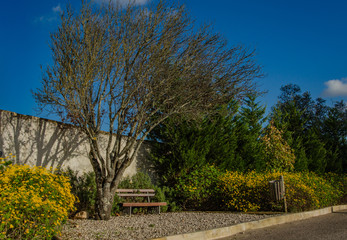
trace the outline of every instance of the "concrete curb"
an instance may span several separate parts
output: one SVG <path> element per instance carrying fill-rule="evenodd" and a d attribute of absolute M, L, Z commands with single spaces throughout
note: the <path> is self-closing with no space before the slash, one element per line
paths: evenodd
<path fill-rule="evenodd" d="M 347 205 L 339 205 L 337 206 L 327 207 L 325 208 L 311 211 L 298 213 L 286 214 L 274 217 L 266 218 L 261 220 L 243 223 L 226 227 L 197 232 L 177 235 L 153 239 L 154 240 L 209 240 L 227 237 L 247 230 L 263 228 L 275 225 L 287 223 L 295 221 L 303 220 L 309 218 L 327 214 L 338 211 L 345 210 L 347 209 Z"/>

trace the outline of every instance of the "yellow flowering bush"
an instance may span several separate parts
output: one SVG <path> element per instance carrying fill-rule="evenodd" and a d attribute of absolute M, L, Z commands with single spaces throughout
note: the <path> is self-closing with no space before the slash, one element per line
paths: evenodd
<path fill-rule="evenodd" d="M 255 171 L 245 173 L 230 171 L 222 172 L 213 166 L 206 166 L 179 178 L 178 183 L 175 188 L 177 198 L 185 209 L 206 210 L 220 210 L 241 211 L 245 212 L 252 211 L 283 211 L 283 202 L 276 202 L 272 200 L 269 187 L 269 181 L 279 179 L 282 174 L 284 176 L 288 211 L 294 212 L 315 209 L 337 204 L 346 194 L 346 174 L 344 177 L 332 175 L 322 177 L 310 172 L 284 172 L 276 171 L 260 173 Z"/>
<path fill-rule="evenodd" d="M 320 208 L 331 205 L 336 204 L 343 195 L 343 191 L 339 186 L 335 187 L 330 184 L 327 180 L 313 173 L 306 172 L 300 173 L 276 172 L 258 173 L 253 171 L 248 173 L 227 172 L 221 176 L 218 182 L 218 188 L 222 197 L 222 200 L 224 208 L 230 210 L 243 211 L 272 210 L 277 204 L 271 200 L 268 183 L 271 180 L 279 179 L 282 174 L 284 176 L 286 191 L 286 195 L 288 210 L 293 212 L 298 211 L 302 211 Z"/>
<path fill-rule="evenodd" d="M 49 171 L 41 167 L 33 167 L 18 165 L 10 165 L 0 172 L 0 239 L 51 239 L 52 236 L 60 233 L 60 225 L 67 219 L 69 211 L 73 211 L 75 198 L 70 192 L 71 188 L 68 178 L 50 173 Z"/>
<path fill-rule="evenodd" d="M 261 206 L 260 204 L 264 198 L 263 193 L 267 191 L 265 187 L 266 179 L 262 176 L 252 171 L 247 178 L 245 174 L 238 172 L 230 172 L 228 171 L 220 177 L 218 182 L 218 186 L 221 196 L 222 196 L 223 208 L 234 211 L 255 211 L 259 210 Z"/>
<path fill-rule="evenodd" d="M 13 159 L 16 157 L 14 156 L 10 153 L 9 156 L 1 158 L 0 156 L 0 171 L 2 171 L 8 166 L 12 164 L 12 159 Z"/>

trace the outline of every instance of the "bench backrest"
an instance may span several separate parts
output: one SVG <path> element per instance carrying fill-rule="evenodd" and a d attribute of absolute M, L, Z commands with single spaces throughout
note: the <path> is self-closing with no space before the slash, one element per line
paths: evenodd
<path fill-rule="evenodd" d="M 137 192 L 144 193 L 155 193 L 155 190 L 153 189 L 117 189 L 116 192 L 119 193 L 139 193 Z"/>
<path fill-rule="evenodd" d="M 155 190 L 153 189 L 117 189 L 116 192 L 119 197 L 147 197 L 148 202 L 150 202 L 150 197 L 154 197 L 155 195 Z"/>

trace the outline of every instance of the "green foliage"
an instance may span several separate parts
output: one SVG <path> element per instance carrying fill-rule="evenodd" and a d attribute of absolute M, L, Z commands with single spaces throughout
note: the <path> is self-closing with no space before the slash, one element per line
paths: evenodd
<path fill-rule="evenodd" d="M 89 212 L 90 217 L 94 215 L 95 204 L 96 190 L 95 175 L 93 172 L 89 172 L 81 174 L 68 168 L 67 170 L 59 173 L 69 178 L 71 186 L 71 190 L 74 195 L 80 200 L 75 203 L 76 212 L 85 211 Z"/>
<path fill-rule="evenodd" d="M 183 179 L 177 189 L 182 202 L 187 209 L 210 210 L 251 211 L 261 211 L 278 210 L 278 206 L 282 206 L 279 202 L 275 202 L 271 199 L 268 182 L 277 179 L 283 174 L 285 181 L 288 211 L 294 212 L 315 209 L 337 204 L 345 194 L 343 185 L 339 184 L 334 185 L 329 181 L 313 173 L 308 172 L 304 173 L 272 172 L 260 173 L 253 171 L 245 173 L 234 171 L 230 171 L 222 172 L 213 167 L 206 167 L 200 171 L 193 172 L 191 177 L 187 177 Z"/>
<path fill-rule="evenodd" d="M 151 179 L 149 175 L 141 172 L 139 172 L 134 175 L 130 177 L 129 176 L 124 178 L 119 185 L 118 188 L 123 189 L 150 189 L 154 188 L 154 184 L 153 184 Z"/>
<path fill-rule="evenodd" d="M 345 104 L 343 101 L 337 103 L 332 107 L 325 106 L 325 100 L 319 98 L 314 101 L 308 92 L 301 93 L 300 87 L 296 85 L 290 84 L 281 87 L 282 93 L 279 98 L 279 101 L 273 109 L 272 116 L 276 127 L 284 132 L 284 138 L 289 144 L 294 151 L 296 157 L 295 168 L 296 171 L 313 171 L 320 173 L 331 171 L 339 173 L 346 172 L 347 166 L 347 159 L 346 155 L 347 151 L 347 112 Z"/>
<path fill-rule="evenodd" d="M 294 168 L 295 156 L 292 150 L 285 140 L 284 140 L 282 136 L 282 132 L 275 127 L 272 120 L 267 128 L 265 134 L 262 138 L 262 141 L 265 147 L 264 155 L 266 160 L 266 168 L 271 171 L 275 170 L 280 171 L 292 171 Z"/>
<path fill-rule="evenodd" d="M 153 130 L 149 137 L 153 142 L 153 148 L 151 149 L 152 159 L 156 171 L 161 178 L 161 182 L 169 186 L 173 186 L 179 177 L 187 174 L 191 171 L 198 169 L 207 164 L 214 164 L 222 168 L 228 169 L 234 167 L 235 163 L 235 150 L 237 146 L 237 141 L 234 130 L 235 121 L 234 117 L 239 105 L 233 102 L 226 106 L 220 107 L 218 114 L 207 116 L 203 119 L 199 121 L 195 121 L 184 119 L 179 119 L 171 118 Z"/>
<path fill-rule="evenodd" d="M 346 173 L 342 174 L 338 174 L 329 172 L 330 173 L 326 173 L 323 175 L 324 179 L 326 179 L 328 183 L 336 189 L 340 189 L 341 190 L 343 195 L 340 202 L 342 204 L 346 204 L 347 202 L 347 175 Z"/>
<path fill-rule="evenodd" d="M 0 239 L 51 239 L 53 235 L 60 235 L 60 225 L 67 220 L 69 212 L 74 211 L 74 203 L 76 199 L 71 193 L 71 187 L 67 177 L 53 174 L 41 167 L 35 167 L 31 168 L 27 166 L 15 165 L 10 165 L 0 173 L 0 217 L 1 221 L 0 226 Z"/>
<path fill-rule="evenodd" d="M 238 146 L 235 154 L 241 161 L 241 167 L 234 168 L 240 171 L 255 170 L 265 170 L 265 160 L 263 156 L 264 146 L 260 140 L 261 136 L 263 133 L 263 125 L 267 118 L 268 117 L 264 117 L 266 109 L 265 107 L 260 105 L 256 100 L 257 95 L 249 95 L 245 100 L 245 104 L 241 107 L 237 124 L 235 138 L 238 139 Z M 229 170 L 233 170 L 233 168 L 227 168 Z"/>
<path fill-rule="evenodd" d="M 324 173 L 327 165 L 326 151 L 324 143 L 319 139 L 318 134 L 313 130 L 311 130 L 307 132 L 305 146 L 306 154 L 308 161 L 308 166 L 307 168 L 317 173 Z"/>
<path fill-rule="evenodd" d="M 237 124 L 238 118 L 237 113 L 239 109 L 239 104 L 234 101 L 227 105 L 219 108 L 219 113 L 206 119 L 201 127 L 202 129 L 200 137 L 209 141 L 209 143 L 205 144 L 208 148 L 206 156 L 206 160 L 207 164 L 211 165 L 212 164 L 216 166 L 221 169 L 234 169 L 235 167 L 240 165 L 239 157 L 235 154 L 238 147 L 237 128 Z"/>
<path fill-rule="evenodd" d="M 296 160 L 294 164 L 295 171 L 299 172 L 304 171 L 308 171 L 308 160 L 306 154 L 305 147 L 304 149 L 303 141 L 301 137 L 298 137 L 291 145 L 291 146 L 294 151 L 294 155 L 295 153 Z"/>
<path fill-rule="evenodd" d="M 343 101 L 335 103 L 333 107 L 327 107 L 323 99 L 312 100 L 310 94 L 307 92 L 300 94 L 300 87 L 293 85 L 287 85 L 281 89 L 283 92 L 281 101 L 277 106 L 281 111 L 286 113 L 286 117 L 279 118 L 282 123 L 287 122 L 286 130 L 289 131 L 293 141 L 290 143 L 295 152 L 297 158 L 296 171 L 307 170 L 314 171 L 320 173 L 330 171 L 341 173 L 346 172 L 347 166 L 347 159 L 346 155 L 347 151 L 347 112 L 345 102 Z M 296 112 L 300 114 L 292 114 Z"/>
<path fill-rule="evenodd" d="M 275 209 L 278 204 L 271 202 L 268 190 L 267 181 L 272 180 L 280 170 L 288 179 L 288 197 L 291 211 L 298 211 L 321 207 L 336 203 L 345 191 L 345 186 L 337 183 L 338 187 L 309 171 L 321 174 L 329 169 L 335 172 L 345 172 L 347 164 L 347 150 L 346 146 L 347 117 L 346 108 L 343 102 L 335 104 L 333 108 L 326 107 L 324 99 L 313 100 L 308 92 L 302 93 L 298 85 L 286 85 L 281 88 L 282 93 L 279 102 L 272 110 L 271 121 L 267 128 L 263 129 L 265 108 L 255 102 L 256 97 L 251 95 L 245 100 L 245 104 L 239 109 L 237 104 L 232 104 L 227 108 L 221 108 L 221 113 L 217 116 L 209 117 L 200 122 L 187 122 L 162 125 L 152 139 L 159 141 L 160 151 L 153 150 L 154 164 L 162 179 L 162 184 L 168 184 L 171 188 L 171 197 L 186 209 L 208 209 L 211 195 L 215 197 L 214 202 L 223 209 L 248 211 L 260 209 L 267 210 Z M 209 164 L 213 164 L 222 170 L 238 171 L 240 182 L 227 182 L 227 194 L 209 188 L 213 186 L 221 186 L 221 180 L 209 178 Z M 254 185 L 247 185 L 247 181 L 254 181 Z M 187 157 L 187 152 L 195 153 Z M 249 174 L 249 170 L 258 170 Z M 266 170 L 270 173 L 258 173 Z M 228 199 L 222 198 L 230 194 Z M 220 204 L 221 199 L 226 202 Z"/>
<path fill-rule="evenodd" d="M 221 174 L 220 170 L 213 166 L 205 166 L 200 169 L 193 171 L 186 175 L 182 176 L 178 179 L 178 183 L 175 187 L 176 194 L 176 198 L 180 200 L 180 203 L 184 209 L 205 210 L 212 210 L 219 209 L 218 197 L 217 192 L 217 180 Z"/>
<path fill-rule="evenodd" d="M 262 124 L 266 121 L 267 117 L 263 117 L 266 111 L 266 107 L 260 105 L 258 101 L 256 103 L 257 95 L 253 94 L 254 95 L 251 94 L 247 96 L 248 97 L 244 100 L 245 104 L 241 107 L 240 112 L 240 114 L 242 122 L 246 123 L 249 131 L 253 133 L 258 134 L 262 131 Z"/>
<path fill-rule="evenodd" d="M 161 176 L 161 181 L 166 183 L 169 185 L 173 185 L 177 177 L 195 166 L 199 167 L 205 163 L 204 155 L 205 151 L 200 148 L 202 139 L 197 140 L 196 132 L 199 130 L 193 124 L 185 121 L 183 121 L 179 124 L 173 119 L 167 119 L 167 120 L 155 128 L 150 134 L 150 139 L 155 141 L 152 142 L 151 157 L 155 169 L 158 175 Z"/>
<path fill-rule="evenodd" d="M 201 121 L 176 120 L 171 118 L 156 128 L 150 135 L 150 139 L 154 141 L 151 153 L 154 166 L 156 171 L 160 177 L 161 183 L 172 187 L 177 183 L 177 179 L 185 176 L 191 172 L 204 166 L 211 164 L 215 165 L 220 169 L 237 170 L 244 171 L 250 169 L 260 169 L 264 168 L 263 153 L 263 145 L 260 141 L 260 137 L 262 133 L 262 125 L 266 119 L 263 117 L 265 113 L 265 107 L 259 105 L 256 101 L 256 95 L 250 95 L 245 99 L 245 103 L 239 112 L 239 104 L 234 101 L 225 106 L 219 106 L 217 114 L 213 115 L 207 116 Z"/>
<path fill-rule="evenodd" d="M 327 170 L 338 173 L 347 173 L 347 113 L 346 102 L 341 101 L 336 103 L 333 107 L 329 109 L 327 118 L 324 121 L 322 125 L 322 138 L 324 139 L 325 147 L 327 151 Z"/>
<path fill-rule="evenodd" d="M 273 124 L 282 134 L 283 140 L 287 142 L 294 153 L 296 159 L 294 165 L 296 171 L 304 171 L 308 170 L 308 161 L 306 155 L 305 149 L 303 143 L 304 139 L 304 125 L 306 121 L 303 117 L 304 112 L 298 108 L 296 96 L 283 96 L 284 93 L 282 93 L 282 99 L 287 99 L 287 102 L 280 102 L 273 108 L 271 120 Z M 282 90 L 287 86 L 281 88 Z"/>
<path fill-rule="evenodd" d="M 183 210 L 182 209 L 182 199 L 179 198 L 177 193 L 176 188 L 172 187 L 164 186 L 161 187 L 163 193 L 164 193 L 168 206 L 167 210 L 171 212 L 175 212 Z"/>

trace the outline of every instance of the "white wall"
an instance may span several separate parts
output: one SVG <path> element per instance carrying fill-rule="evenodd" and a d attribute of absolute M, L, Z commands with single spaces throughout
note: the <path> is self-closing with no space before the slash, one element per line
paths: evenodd
<path fill-rule="evenodd" d="M 47 168 L 51 167 L 55 168 L 59 166 L 63 168 L 69 167 L 80 172 L 92 171 L 92 167 L 88 158 L 89 146 L 85 136 L 75 126 L 41 118 L 23 115 L 8 111 L 0 110 L 0 149 L 6 157 L 10 153 L 16 156 L 15 163 L 20 164 L 26 164 L 32 166 L 42 166 Z M 146 156 L 148 156 L 148 144 L 143 144 L 135 160 L 126 170 L 124 176 L 130 176 L 136 173 L 137 171 L 148 172 L 148 164 Z"/>

